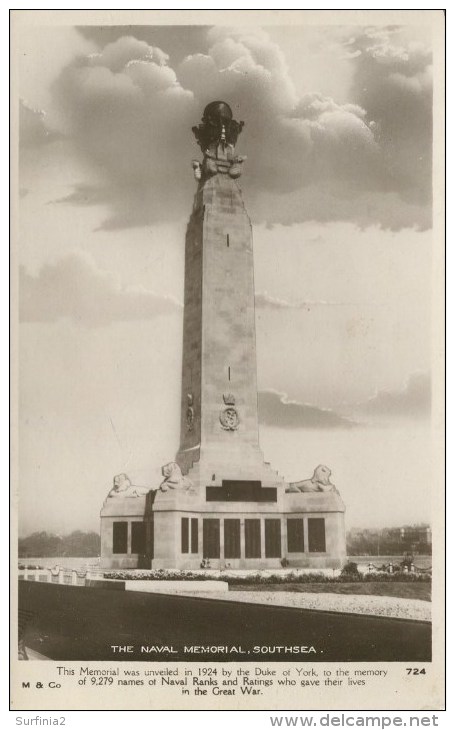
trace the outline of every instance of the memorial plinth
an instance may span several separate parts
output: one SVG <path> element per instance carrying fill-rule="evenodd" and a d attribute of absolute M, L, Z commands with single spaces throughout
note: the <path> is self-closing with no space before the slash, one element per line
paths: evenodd
<path fill-rule="evenodd" d="M 201 124 L 193 129 L 204 159 L 192 163 L 198 186 L 186 236 L 180 447 L 174 461 L 163 467 L 164 483 L 151 489 L 146 498 L 120 474 L 101 511 L 102 533 L 102 566 L 113 567 L 194 568 L 202 567 L 273 568 L 286 564 L 314 567 L 339 567 L 345 559 L 344 504 L 330 481 L 330 470 L 318 466 L 312 480 L 289 484 L 265 462 L 259 443 L 252 231 L 238 182 L 245 158 L 235 155 L 236 141 L 244 123 L 234 121 L 230 107 L 222 101 L 207 105 Z M 126 547 L 126 554 L 117 552 Z"/>

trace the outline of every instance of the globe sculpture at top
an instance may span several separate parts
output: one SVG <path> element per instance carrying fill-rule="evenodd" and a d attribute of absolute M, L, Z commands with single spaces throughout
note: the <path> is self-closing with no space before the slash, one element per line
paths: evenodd
<path fill-rule="evenodd" d="M 207 105 L 204 110 L 202 121 L 199 125 L 191 128 L 203 153 L 213 145 L 223 142 L 227 145 L 235 146 L 238 137 L 244 125 L 244 121 L 238 122 L 233 119 L 232 111 L 230 107 L 226 102 L 220 101 L 214 101 Z"/>
<path fill-rule="evenodd" d="M 223 174 L 235 179 L 241 175 L 241 165 L 246 158 L 235 155 L 234 150 L 238 137 L 244 125 L 243 121 L 238 122 L 234 120 L 231 108 L 225 101 L 213 101 L 204 108 L 201 124 L 192 128 L 198 144 L 204 154 L 204 159 L 202 163 L 196 160 L 192 162 L 195 178 L 202 184 L 213 175 Z"/>

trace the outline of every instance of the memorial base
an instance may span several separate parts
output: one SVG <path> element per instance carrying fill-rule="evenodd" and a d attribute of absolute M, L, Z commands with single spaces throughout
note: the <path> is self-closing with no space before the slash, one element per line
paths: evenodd
<path fill-rule="evenodd" d="M 321 493 L 285 493 L 283 486 L 264 488 L 252 482 L 246 496 L 261 497 L 255 501 L 236 499 L 246 483 L 230 482 L 226 485 L 191 491 L 171 490 L 164 492 L 151 492 L 145 497 L 106 500 L 101 513 L 102 558 L 100 567 L 114 569 L 173 569 L 186 570 L 208 569 L 256 570 L 289 567 L 314 569 L 341 568 L 346 559 L 344 517 L 344 504 L 336 491 Z"/>

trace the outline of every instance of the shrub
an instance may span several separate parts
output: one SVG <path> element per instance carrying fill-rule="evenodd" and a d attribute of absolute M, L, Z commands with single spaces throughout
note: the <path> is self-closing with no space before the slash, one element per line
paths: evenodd
<path fill-rule="evenodd" d="M 346 576 L 355 577 L 353 576 L 358 577 L 359 576 L 358 565 L 356 562 L 350 561 L 345 564 L 342 569 L 341 575 Z"/>
<path fill-rule="evenodd" d="M 368 573 L 363 576 L 363 580 L 366 582 L 431 582 L 431 573 L 409 573 L 395 572 L 393 573 Z"/>

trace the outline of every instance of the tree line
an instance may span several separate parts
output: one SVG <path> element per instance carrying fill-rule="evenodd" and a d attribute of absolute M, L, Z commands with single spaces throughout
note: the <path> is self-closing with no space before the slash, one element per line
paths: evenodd
<path fill-rule="evenodd" d="M 44 531 L 40 532 L 35 532 L 28 536 L 23 538 L 19 538 L 18 550 L 19 558 L 34 557 L 98 557 L 100 554 L 100 535 L 95 532 L 85 532 L 77 530 L 67 535 L 63 536 L 58 535 Z"/>

